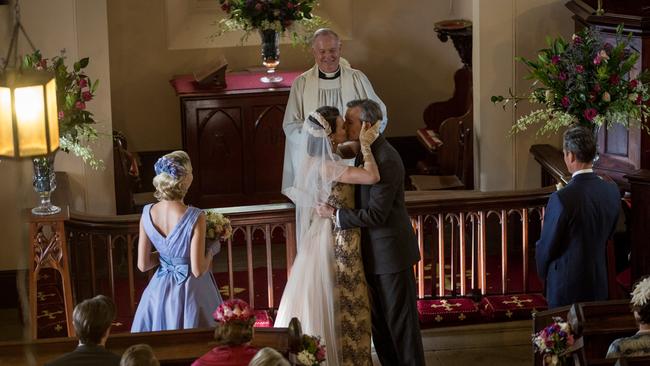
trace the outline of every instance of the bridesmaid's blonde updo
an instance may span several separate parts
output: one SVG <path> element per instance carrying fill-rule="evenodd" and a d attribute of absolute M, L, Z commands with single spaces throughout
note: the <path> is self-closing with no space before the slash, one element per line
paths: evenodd
<path fill-rule="evenodd" d="M 153 184 L 156 190 L 154 195 L 159 201 L 166 200 L 170 201 L 183 199 L 187 192 L 189 185 L 185 179 L 192 171 L 190 159 L 187 153 L 183 151 L 175 151 L 165 155 L 156 162 L 154 167 L 156 175 L 153 180 Z"/>

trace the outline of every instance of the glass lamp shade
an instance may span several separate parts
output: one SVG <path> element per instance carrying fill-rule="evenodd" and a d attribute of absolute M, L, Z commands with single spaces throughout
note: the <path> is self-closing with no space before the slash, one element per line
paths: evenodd
<path fill-rule="evenodd" d="M 59 146 L 59 132 L 56 93 L 56 82 L 53 74 L 45 71 L 27 70 L 10 70 L 0 75 L 0 157 L 21 158 L 44 156 L 57 150 Z"/>

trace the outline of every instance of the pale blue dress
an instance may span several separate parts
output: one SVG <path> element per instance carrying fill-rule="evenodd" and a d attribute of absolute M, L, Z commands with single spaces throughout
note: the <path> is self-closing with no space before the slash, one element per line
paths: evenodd
<path fill-rule="evenodd" d="M 217 325 L 211 315 L 221 303 L 222 299 L 218 291 L 212 272 L 208 271 L 198 278 L 194 277 L 191 272 L 190 255 L 190 246 L 193 229 L 201 212 L 199 208 L 189 207 L 176 225 L 166 237 L 159 232 L 152 223 L 150 212 L 151 204 L 144 207 L 142 217 L 145 232 L 160 255 L 160 265 L 142 295 L 133 321 L 131 332 L 138 332 L 213 327 Z"/>

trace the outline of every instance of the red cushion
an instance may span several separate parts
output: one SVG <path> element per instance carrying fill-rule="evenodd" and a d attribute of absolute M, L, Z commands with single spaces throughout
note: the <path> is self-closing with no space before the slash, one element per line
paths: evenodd
<path fill-rule="evenodd" d="M 443 145 L 443 141 L 439 137 L 437 133 L 430 129 L 425 128 L 417 129 L 417 136 L 424 145 L 430 150 L 435 150 Z"/>
<path fill-rule="evenodd" d="M 475 323 L 481 320 L 481 315 L 477 305 L 471 299 L 463 298 L 458 299 L 428 300 L 418 300 L 417 305 L 421 326 L 422 328 L 433 327 L 440 325 L 443 326 L 453 324 Z"/>
<path fill-rule="evenodd" d="M 254 326 L 254 327 L 263 328 L 273 327 L 273 321 L 266 310 L 254 310 L 255 316 L 256 316 L 256 320 Z"/>
<path fill-rule="evenodd" d="M 548 305 L 544 297 L 540 294 L 521 294 L 517 295 L 499 295 L 487 296 L 482 299 L 479 307 L 487 319 L 503 321 L 518 319 L 531 319 L 533 313 L 547 309 Z"/>

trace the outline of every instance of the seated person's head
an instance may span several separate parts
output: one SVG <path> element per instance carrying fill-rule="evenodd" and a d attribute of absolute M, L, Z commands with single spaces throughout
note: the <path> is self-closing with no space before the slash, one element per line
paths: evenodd
<path fill-rule="evenodd" d="M 151 347 L 146 344 L 137 344 L 128 348 L 123 354 L 120 362 L 120 366 L 160 366 L 159 362 L 156 358 Z"/>
<path fill-rule="evenodd" d="M 635 318 L 640 328 L 650 327 L 650 277 L 645 277 L 636 284 L 632 293 L 631 306 Z"/>
<path fill-rule="evenodd" d="M 245 301 L 237 299 L 224 301 L 215 311 L 212 315 L 217 322 L 215 330 L 215 340 L 218 345 L 241 345 L 251 341 L 253 333 L 253 327 L 255 323 L 255 316 L 252 310 Z"/>
<path fill-rule="evenodd" d="M 253 358 L 249 363 L 248 366 L 290 366 L 290 364 L 283 356 L 283 355 L 274 349 L 269 347 L 265 347 L 258 351 Z"/>
<path fill-rule="evenodd" d="M 586 127 L 576 125 L 571 127 L 570 127 L 565 131 L 563 141 L 563 148 L 565 164 L 571 173 L 577 170 L 583 169 L 586 165 L 590 167 L 596 154 L 596 142 L 592 131 Z"/>
<path fill-rule="evenodd" d="M 90 345 L 103 345 L 108 337 L 110 328 L 115 316 L 115 309 L 113 301 L 109 298 L 103 295 L 99 295 L 89 299 L 87 299 L 75 306 L 73 313 L 73 326 L 81 344 Z"/>
<path fill-rule="evenodd" d="M 154 167 L 156 175 L 153 180 L 153 184 L 156 190 L 154 195 L 159 201 L 166 200 L 171 201 L 183 199 L 193 180 L 192 167 L 188 154 L 183 151 L 174 151 L 159 158 Z"/>
<path fill-rule="evenodd" d="M 329 140 L 335 144 L 339 144 L 344 142 L 347 140 L 347 136 L 345 126 L 345 122 L 337 108 L 330 106 L 324 106 L 319 108 L 308 116 L 308 120 L 315 129 L 317 133 L 309 135 L 307 151 L 310 156 L 321 156 L 323 153 L 323 141 L 321 132 L 328 136 Z"/>
<path fill-rule="evenodd" d="M 383 119 L 383 113 L 379 104 L 373 100 L 367 99 L 359 99 L 348 102 L 345 117 L 348 139 L 353 140 L 358 140 L 364 121 L 374 125 Z"/>

